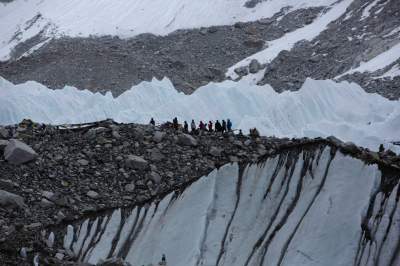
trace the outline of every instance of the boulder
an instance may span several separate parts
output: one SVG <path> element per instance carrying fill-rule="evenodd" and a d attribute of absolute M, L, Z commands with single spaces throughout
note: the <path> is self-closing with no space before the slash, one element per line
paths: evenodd
<path fill-rule="evenodd" d="M 149 179 L 153 181 L 156 184 L 160 184 L 160 183 L 162 179 L 162 177 L 156 172 L 152 171 L 149 175 Z"/>
<path fill-rule="evenodd" d="M 214 146 L 212 146 L 209 151 L 209 154 L 215 157 L 217 157 L 221 156 L 221 154 L 223 150 L 220 148 L 218 148 Z"/>
<path fill-rule="evenodd" d="M 128 155 L 126 160 L 125 163 L 128 168 L 130 168 L 138 170 L 144 170 L 148 167 L 149 163 L 143 158 L 139 156 L 133 155 Z"/>
<path fill-rule="evenodd" d="M 157 149 L 152 149 L 150 155 L 150 157 L 151 161 L 158 162 L 159 162 L 165 159 L 165 156 Z"/>
<path fill-rule="evenodd" d="M 90 198 L 95 199 L 99 198 L 99 194 L 96 192 L 92 190 L 91 190 L 89 191 L 88 191 L 86 195 Z"/>
<path fill-rule="evenodd" d="M 55 199 L 55 193 L 54 193 L 50 191 L 42 191 L 42 197 L 43 197 L 51 201 Z"/>
<path fill-rule="evenodd" d="M 113 130 L 112 133 L 113 138 L 118 139 L 122 138 L 121 137 L 121 136 L 117 130 Z"/>
<path fill-rule="evenodd" d="M 197 146 L 198 144 L 197 140 L 190 135 L 186 134 L 182 134 L 178 136 L 178 142 L 180 145 L 189 146 Z"/>
<path fill-rule="evenodd" d="M 349 153 L 353 155 L 355 155 L 361 152 L 360 148 L 357 146 L 352 142 L 347 142 L 342 145 L 342 147 L 343 151 Z"/>
<path fill-rule="evenodd" d="M 0 179 L 0 188 L 8 190 L 12 190 L 14 187 L 18 187 L 20 186 L 16 183 L 8 179 Z"/>
<path fill-rule="evenodd" d="M 340 147 L 343 143 L 344 142 L 334 136 L 330 136 L 326 138 L 328 139 L 327 140 L 334 144 L 335 146 Z"/>
<path fill-rule="evenodd" d="M 144 130 L 143 130 L 139 128 L 135 128 L 133 131 L 133 139 L 137 141 L 143 141 L 145 133 Z"/>
<path fill-rule="evenodd" d="M 9 143 L 9 142 L 8 140 L 4 140 L 0 139 L 0 153 L 3 153 L 6 147 Z"/>
<path fill-rule="evenodd" d="M 85 166 L 89 165 L 89 161 L 88 161 L 84 159 L 80 159 L 77 161 L 79 165 L 84 166 Z"/>
<path fill-rule="evenodd" d="M 39 156 L 38 155 L 31 147 L 24 143 L 20 141 L 15 139 L 11 139 L 6 147 L 4 151 L 4 156 L 5 158 L 9 163 L 17 165 L 29 162 L 37 158 Z"/>
<path fill-rule="evenodd" d="M 248 73 L 248 68 L 247 66 L 244 66 L 236 68 L 235 67 L 234 72 L 239 76 L 244 76 L 248 75 L 249 71 Z"/>
<path fill-rule="evenodd" d="M 8 192 L 4 190 L 0 190 L 0 206 L 7 207 L 18 207 L 22 209 L 27 207 L 25 206 L 24 200 L 21 196 Z"/>
<path fill-rule="evenodd" d="M 41 207 L 46 208 L 54 206 L 55 204 L 49 200 L 45 198 L 42 198 L 39 204 L 40 204 Z"/>
<path fill-rule="evenodd" d="M 0 138 L 4 138 L 5 139 L 9 138 L 9 131 L 5 128 L 4 127 L 0 127 Z"/>
<path fill-rule="evenodd" d="M 135 184 L 134 183 L 130 183 L 125 186 L 125 191 L 127 192 L 131 192 L 129 193 L 134 192 L 135 188 Z"/>
<path fill-rule="evenodd" d="M 153 136 L 153 141 L 157 143 L 160 143 L 164 138 L 166 134 L 165 132 L 157 131 L 156 130 Z"/>
<path fill-rule="evenodd" d="M 108 129 L 104 127 L 96 127 L 98 128 L 93 128 L 89 129 L 87 133 L 86 132 L 85 137 L 89 139 L 93 139 L 96 138 L 97 134 L 100 134 L 106 132 Z"/>
<path fill-rule="evenodd" d="M 62 253 L 58 252 L 57 254 L 56 252 L 55 258 L 59 260 L 60 261 L 62 261 L 63 260 L 65 255 Z"/>
<path fill-rule="evenodd" d="M 253 74 L 258 72 L 262 67 L 260 63 L 256 59 L 252 59 L 249 65 L 249 72 Z"/>

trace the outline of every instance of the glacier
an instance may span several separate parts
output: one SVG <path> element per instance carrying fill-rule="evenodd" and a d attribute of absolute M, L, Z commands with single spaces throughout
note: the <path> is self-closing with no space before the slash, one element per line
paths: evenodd
<path fill-rule="evenodd" d="M 397 140 L 400 129 L 400 101 L 391 101 L 376 94 L 367 93 L 355 83 L 342 82 L 338 83 L 330 80 L 322 81 L 307 79 L 300 90 L 295 92 L 286 91 L 280 94 L 275 92 L 270 85 L 258 86 L 245 79 L 238 82 L 229 81 L 209 84 L 200 88 L 190 95 L 179 93 L 168 79 L 158 80 L 154 79 L 150 82 L 141 82 L 115 99 L 110 92 L 104 95 L 74 88 L 68 86 L 60 90 L 52 90 L 36 82 L 28 82 L 15 85 L 0 77 L 0 124 L 6 125 L 18 123 L 26 117 L 38 122 L 57 124 L 85 123 L 111 118 L 118 122 L 147 123 L 153 116 L 158 123 L 169 121 L 176 115 L 180 121 L 187 120 L 204 121 L 229 118 L 233 121 L 235 129 L 242 129 L 245 133 L 249 128 L 257 127 L 263 135 L 282 137 L 325 137 L 333 135 L 345 141 L 351 141 L 361 146 L 376 150 L 381 143 L 396 151 L 400 150 L 390 143 Z"/>
<path fill-rule="evenodd" d="M 170 193 L 158 201 L 128 209 L 118 209 L 106 214 L 92 217 L 74 225 L 69 225 L 60 236 L 64 238 L 64 247 L 80 261 L 95 263 L 110 257 L 118 256 L 135 265 L 156 265 L 162 254 L 166 254 L 168 265 L 180 266 L 209 265 L 229 266 L 254 265 L 310 266 L 333 265 L 400 265 L 400 189 L 397 176 L 396 182 L 388 182 L 390 175 L 376 165 L 367 165 L 361 161 L 342 154 L 329 146 L 314 147 L 294 149 L 269 158 L 262 162 L 245 166 L 228 164 L 197 180 L 183 190 Z M 389 187 L 381 184 L 392 183 Z"/>

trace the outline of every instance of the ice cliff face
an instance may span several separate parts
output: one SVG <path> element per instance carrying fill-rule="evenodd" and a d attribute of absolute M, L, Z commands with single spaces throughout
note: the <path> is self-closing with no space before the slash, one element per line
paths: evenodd
<path fill-rule="evenodd" d="M 240 167 L 236 164 L 227 165 L 196 181 L 181 191 L 170 193 L 159 201 L 129 210 L 119 209 L 110 214 L 88 219 L 79 225 L 68 226 L 64 239 L 64 247 L 72 251 L 79 260 L 95 263 L 108 257 L 119 256 L 136 265 L 157 264 L 162 254 L 166 254 L 168 265 L 180 266 L 201 265 L 390 265 L 400 265 L 400 207 L 398 203 L 400 194 L 398 177 L 387 169 L 379 169 L 374 165 L 365 165 L 362 161 L 345 156 L 333 148 L 326 147 L 286 151 L 261 163 Z"/>
<path fill-rule="evenodd" d="M 390 101 L 378 95 L 365 93 L 358 85 L 341 82 L 307 80 L 300 91 L 278 94 L 269 85 L 257 86 L 244 80 L 238 82 L 226 81 L 222 83 L 212 83 L 199 89 L 191 95 L 185 95 L 177 92 L 169 80 L 165 79 L 161 81 L 144 82 L 134 87 L 117 98 L 113 98 L 110 94 L 102 95 L 67 87 L 62 90 L 51 90 L 35 82 L 14 85 L 4 80 L 0 80 L 0 124 L 16 124 L 26 117 L 38 122 L 57 124 L 91 122 L 111 118 L 119 122 L 130 122 L 147 123 L 152 116 L 159 123 L 170 120 L 177 115 L 180 121 L 195 119 L 195 122 L 229 118 L 233 121 L 235 129 L 241 129 L 248 133 L 248 128 L 257 127 L 263 135 L 273 135 L 281 137 L 326 137 L 333 135 L 345 141 L 351 141 L 361 146 L 376 150 L 381 143 L 397 150 L 390 142 L 396 140 L 400 124 L 400 105 L 398 101 Z"/>

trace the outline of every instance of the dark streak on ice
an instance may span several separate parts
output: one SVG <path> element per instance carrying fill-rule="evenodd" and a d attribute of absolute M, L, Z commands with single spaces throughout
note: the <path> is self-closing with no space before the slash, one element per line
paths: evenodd
<path fill-rule="evenodd" d="M 236 200 L 234 210 L 225 230 L 225 232 L 222 240 L 221 243 L 220 249 L 216 263 L 217 266 L 218 266 L 221 260 L 223 255 L 225 252 L 225 244 L 228 234 L 230 228 L 233 220 L 235 216 L 239 202 L 240 202 L 240 194 L 243 176 L 245 170 L 248 170 L 248 168 L 245 169 L 245 167 L 241 165 L 239 168 L 238 179 L 236 189 Z"/>

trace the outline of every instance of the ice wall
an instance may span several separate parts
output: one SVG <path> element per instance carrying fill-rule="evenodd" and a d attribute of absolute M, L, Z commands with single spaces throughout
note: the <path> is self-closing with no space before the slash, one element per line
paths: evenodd
<path fill-rule="evenodd" d="M 352 141 L 361 146 L 376 149 L 380 143 L 389 143 L 394 140 L 398 140 L 398 133 L 400 129 L 400 101 L 390 101 L 376 94 L 369 94 L 356 84 L 344 82 L 338 83 L 329 80 L 319 81 L 307 79 L 300 91 L 277 94 L 269 85 L 261 86 L 253 85 L 245 80 L 239 82 L 227 81 L 220 83 L 211 83 L 198 89 L 191 96 L 178 93 L 168 79 L 145 82 L 133 87 L 117 98 L 113 98 L 111 94 L 103 95 L 70 87 L 59 90 L 51 90 L 33 81 L 17 85 L 0 78 L 0 124 L 11 124 L 18 123 L 26 117 L 35 121 L 56 124 L 89 122 L 111 118 L 120 122 L 130 122 L 147 123 L 153 116 L 158 123 L 170 120 L 176 116 L 182 121 L 201 120 L 205 121 L 230 118 L 233 122 L 233 127 L 243 129 L 246 133 L 250 127 L 257 127 L 262 134 L 283 137 L 325 137 L 333 135 L 345 141 Z"/>
<path fill-rule="evenodd" d="M 168 265 L 180 266 L 203 265 L 237 266 L 246 265 L 288 265 L 292 266 L 307 265 L 400 265 L 400 207 L 398 203 L 400 194 L 398 180 L 389 186 L 381 186 L 386 176 L 374 165 L 367 166 L 362 161 L 346 156 L 327 147 L 302 150 L 293 150 L 268 159 L 263 163 L 250 165 L 241 170 L 236 164 L 227 165 L 196 181 L 181 193 L 171 193 L 159 202 L 128 210 L 117 209 L 112 214 L 86 220 L 79 226 L 69 226 L 64 239 L 64 247 L 73 251 L 80 260 L 95 263 L 102 259 L 114 256 L 122 257 L 134 265 L 156 265 L 162 254 L 166 254 Z"/>

